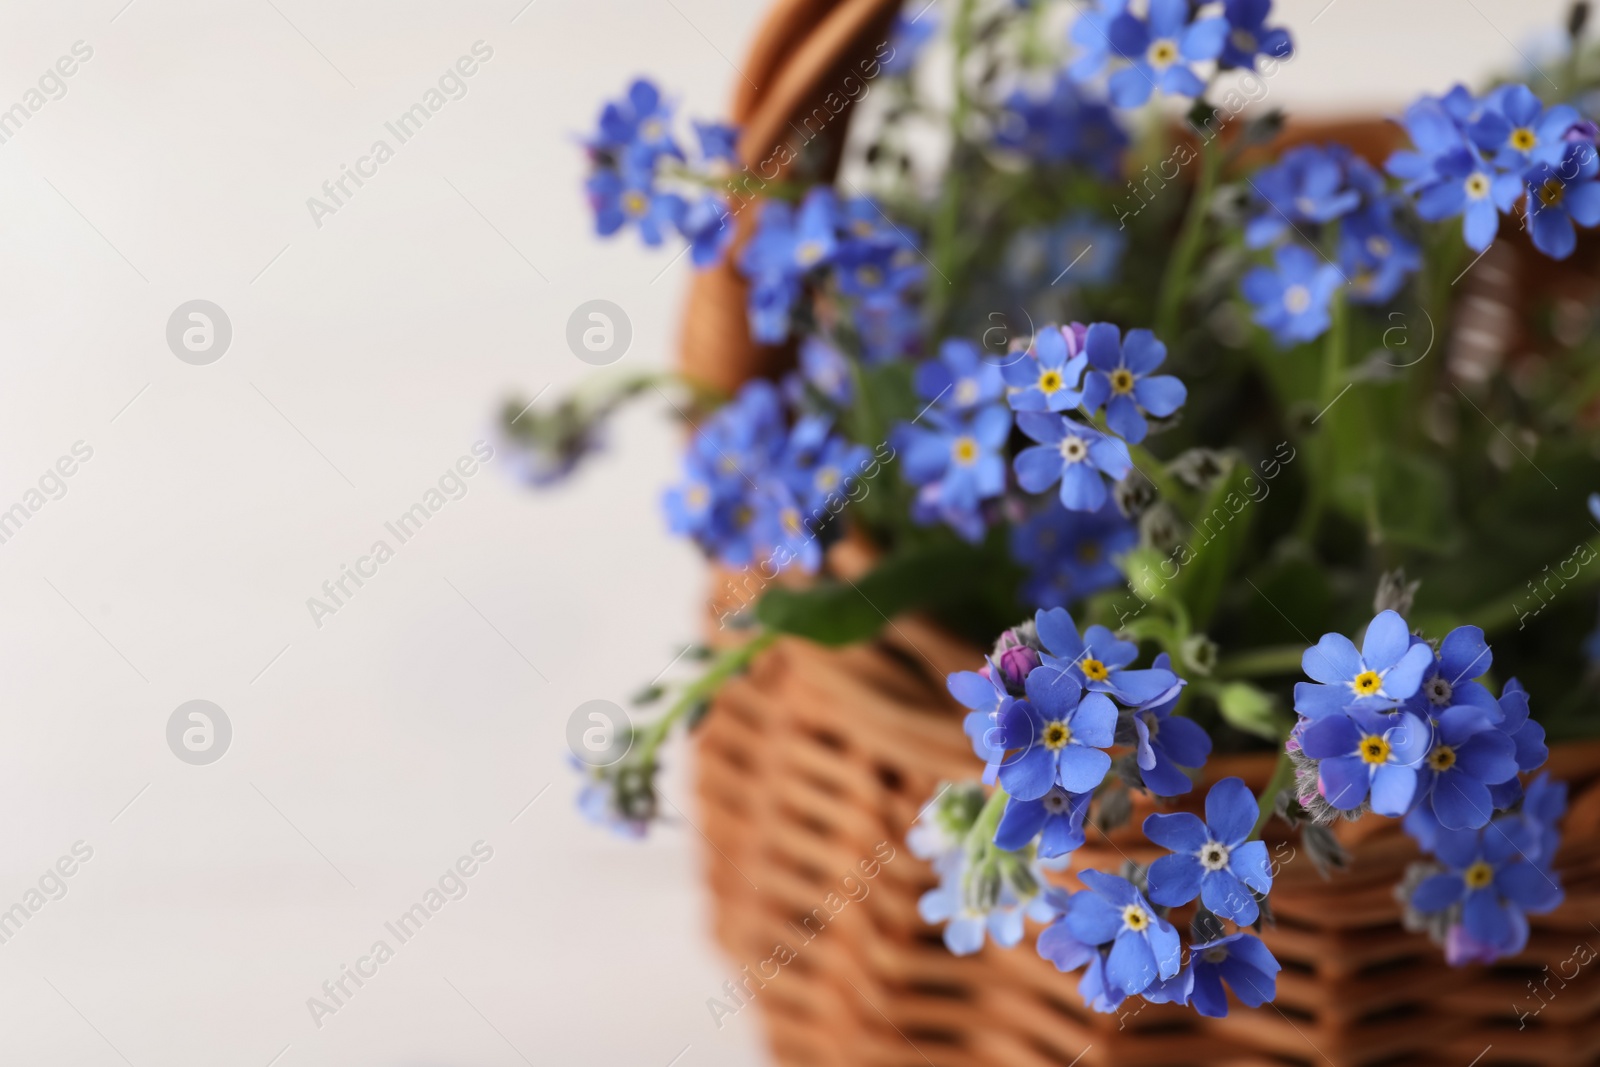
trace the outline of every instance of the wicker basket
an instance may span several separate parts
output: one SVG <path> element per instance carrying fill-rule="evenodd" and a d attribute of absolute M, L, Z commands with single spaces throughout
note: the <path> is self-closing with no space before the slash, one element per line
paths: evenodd
<path fill-rule="evenodd" d="M 978 768 L 943 680 L 949 671 L 975 668 L 982 654 L 919 618 L 901 618 L 874 643 L 837 651 L 786 638 L 758 657 L 748 675 L 724 686 L 698 735 L 699 825 L 713 848 L 705 856 L 718 938 L 740 971 L 743 992 L 724 1006 L 761 1012 L 776 1060 L 783 1065 L 1082 1067 L 1197 1064 L 1409 1065 L 1594 1064 L 1600 1055 L 1600 742 L 1556 746 L 1548 768 L 1572 787 L 1560 868 L 1568 897 L 1557 913 L 1534 919 L 1528 951 L 1501 966 L 1450 969 L 1427 939 L 1402 930 L 1393 888 L 1417 850 L 1394 821 L 1372 817 L 1339 828 L 1354 860 L 1349 870 L 1324 880 L 1287 840 L 1268 839 L 1280 868 L 1272 900 L 1278 923 L 1263 936 L 1283 965 L 1276 1004 L 1211 1021 L 1189 1011 L 1131 1000 L 1119 1016 L 1097 1015 L 1083 1006 L 1074 984 L 1026 945 L 955 959 L 917 915 L 916 898 L 935 883 L 931 871 L 903 847 L 908 827 L 942 780 L 972 778 Z M 778 0 L 747 62 L 733 117 L 745 128 L 740 152 L 751 165 L 768 157 L 797 117 L 876 47 L 899 0 Z M 745 322 L 743 283 L 725 266 L 698 276 L 686 315 L 684 362 L 689 372 L 726 387 L 775 368 L 784 354 L 752 345 Z M 1077 851 L 1073 864 L 1114 870 L 1124 857 L 1148 863 L 1156 852 L 1137 829 L 1146 808 L 1137 808 L 1132 824 Z M 1260 789 L 1271 768 L 1271 757 L 1214 758 L 1208 776 L 1238 775 Z M 830 556 L 830 567 L 849 574 L 868 565 L 862 550 L 842 544 Z"/>

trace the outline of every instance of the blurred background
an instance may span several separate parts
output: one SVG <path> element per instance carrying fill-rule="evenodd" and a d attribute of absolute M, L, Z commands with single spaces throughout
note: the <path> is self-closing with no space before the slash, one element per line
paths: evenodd
<path fill-rule="evenodd" d="M 577 816 L 565 737 L 574 709 L 687 671 L 677 657 L 701 622 L 702 571 L 691 549 L 667 538 L 656 504 L 679 438 L 668 412 L 644 404 L 617 423 L 607 454 L 562 489 L 535 497 L 515 484 L 507 455 L 483 462 L 497 404 L 509 392 L 548 401 L 592 372 L 566 345 L 568 316 L 590 299 L 618 304 L 633 331 L 619 370 L 666 366 L 673 360 L 688 261 L 592 237 L 578 139 L 635 74 L 650 73 L 695 118 L 719 118 L 764 5 L 754 0 L 413 2 L 273 0 L 8 1 L 0 10 L 0 584 L 4 745 L 0 747 L 0 1063 L 390 1067 L 539 1064 L 745 1065 L 763 1063 L 759 1019 L 748 1009 L 716 1025 L 705 1004 L 742 967 L 713 948 L 698 877 L 708 861 L 680 751 L 663 786 L 676 823 L 641 845 L 609 837 Z M 1422 92 L 1534 61 L 1564 15 L 1566 0 L 1278 0 L 1298 47 L 1268 101 L 1300 114 L 1384 113 Z M 442 105 L 402 140 L 386 127 L 441 87 Z M 386 527 L 421 502 L 430 516 L 396 533 Z M 429 919 L 389 930 L 416 903 Z M 381 137 L 393 158 L 361 164 Z"/>

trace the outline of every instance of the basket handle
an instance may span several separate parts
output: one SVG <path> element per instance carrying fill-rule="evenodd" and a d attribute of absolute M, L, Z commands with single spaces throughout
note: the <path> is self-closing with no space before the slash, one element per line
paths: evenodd
<path fill-rule="evenodd" d="M 876 74 L 880 48 L 887 40 L 889 23 L 902 0 L 778 0 L 760 27 L 741 72 L 731 111 L 732 120 L 742 128 L 737 152 L 745 170 L 735 178 L 739 189 L 759 190 L 763 182 L 781 178 L 802 144 L 821 138 L 826 146 L 823 174 L 830 177 L 837 167 L 856 95 L 848 92 L 847 77 L 867 82 L 866 70 Z M 750 378 L 775 373 L 792 361 L 791 346 L 763 346 L 751 339 L 746 316 L 747 284 L 729 258 L 697 274 L 691 286 L 681 333 L 681 365 L 688 375 L 727 392 Z M 755 214 L 748 200 L 735 200 L 736 249 L 750 236 Z M 823 103 L 832 93 L 851 101 L 835 116 Z M 819 109 L 832 120 L 825 123 L 807 122 Z"/>

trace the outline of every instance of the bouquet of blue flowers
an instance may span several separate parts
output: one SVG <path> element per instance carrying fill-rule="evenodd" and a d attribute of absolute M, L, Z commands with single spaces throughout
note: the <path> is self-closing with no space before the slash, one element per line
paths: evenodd
<path fill-rule="evenodd" d="M 1323 865 L 1343 860 L 1334 824 L 1369 814 L 1401 821 L 1423 856 L 1397 888 L 1411 926 L 1436 938 L 1451 964 L 1494 961 L 1523 951 L 1529 922 L 1564 900 L 1555 860 L 1566 787 L 1541 772 L 1551 742 L 1595 734 L 1600 497 L 1585 497 L 1600 444 L 1600 353 L 1587 229 L 1600 224 L 1600 67 L 1583 47 L 1587 5 L 1576 5 L 1563 44 L 1528 79 L 1422 97 L 1393 119 L 1393 150 L 1286 136 L 1269 87 L 1295 46 L 1264 0 L 955 0 L 904 12 L 831 114 L 850 111 L 849 136 L 755 145 L 728 124 L 699 123 L 683 138 L 670 100 L 644 79 L 606 106 L 586 143 L 597 232 L 681 247 L 699 269 L 735 270 L 746 286 L 748 336 L 788 370 L 726 394 L 680 375 L 627 377 L 543 414 L 511 401 L 503 428 L 536 482 L 565 476 L 599 440 L 598 425 L 625 395 L 664 395 L 692 427 L 679 481 L 662 497 L 666 523 L 719 566 L 722 639 L 697 652 L 707 669 L 648 724 L 613 741 L 614 760 L 584 761 L 583 808 L 599 822 L 639 835 L 653 819 L 661 743 L 697 722 L 720 685 L 781 636 L 838 647 L 872 640 L 896 615 L 919 611 L 992 653 L 947 678 L 974 755 L 972 781 L 947 783 L 928 803 L 909 840 L 940 878 L 920 907 L 957 955 L 1034 935 L 1038 954 L 1080 977 L 1083 1001 L 1108 1013 L 1135 995 L 1216 1016 L 1273 1000 L 1279 965 L 1262 941 L 1276 871 L 1261 832 L 1275 818 Z M 1131 792 L 1179 801 L 1143 819 L 1143 834 L 1167 854 L 1147 866 L 1075 871 L 1076 893 L 1056 883 L 1087 835 L 1128 821 Z M 1277 752 L 1276 772 L 1261 790 L 1205 773 L 1214 752 Z M 829 566 L 838 542 L 869 547 L 875 567 L 853 577 Z"/>

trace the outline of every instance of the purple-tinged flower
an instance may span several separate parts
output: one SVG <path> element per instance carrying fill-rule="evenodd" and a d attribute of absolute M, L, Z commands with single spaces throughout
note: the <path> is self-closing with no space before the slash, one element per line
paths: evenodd
<path fill-rule="evenodd" d="M 1361 203 L 1363 188 L 1377 188 L 1376 175 L 1343 144 L 1317 145 L 1311 144 L 1292 147 L 1274 164 L 1259 171 L 1249 182 L 1264 209 L 1245 227 L 1246 246 L 1263 249 L 1301 225 L 1321 225 L 1354 212 Z"/>
<path fill-rule="evenodd" d="M 1178 684 L 1170 691 L 1134 708 L 1131 715 L 1132 741 L 1136 747 L 1136 762 L 1145 786 L 1156 796 L 1171 797 L 1189 792 L 1193 784 L 1185 769 L 1192 771 L 1203 766 L 1212 749 L 1212 741 L 1205 729 L 1190 719 L 1173 714 L 1185 681 L 1178 679 Z M 1154 669 L 1170 671 L 1170 656 L 1163 651 L 1153 662 Z M 1119 742 L 1124 740 L 1119 731 Z"/>
<path fill-rule="evenodd" d="M 1493 722 L 1501 718 L 1500 705 L 1489 691 L 1476 679 L 1488 673 L 1493 663 L 1492 651 L 1485 641 L 1482 629 L 1475 626 L 1461 626 L 1452 630 L 1441 642 L 1438 652 L 1426 666 L 1417 692 L 1402 703 L 1403 709 L 1426 719 L 1436 718 L 1448 708 L 1459 705 L 1468 705 L 1480 709 Z M 1420 638 L 1413 638 L 1413 644 L 1422 643 Z"/>
<path fill-rule="evenodd" d="M 1428 751 L 1432 732 L 1426 722 L 1406 712 L 1389 713 L 1354 707 L 1307 723 L 1301 737 L 1301 749 L 1305 756 L 1318 761 L 1318 787 L 1324 799 L 1337 810 L 1357 810 L 1370 795 L 1372 810 L 1392 818 L 1405 815 L 1418 794 L 1418 768 Z"/>
<path fill-rule="evenodd" d="M 1109 983 L 1106 974 L 1109 942 L 1100 945 L 1086 944 L 1078 940 L 1068 928 L 1065 917 L 1071 913 L 1076 901 L 1094 899 L 1094 894 L 1086 890 L 1073 894 L 1068 898 L 1061 916 L 1039 933 L 1035 944 L 1038 954 L 1055 965 L 1063 973 L 1083 967 L 1084 971 L 1077 988 L 1086 1005 L 1098 1012 L 1109 1014 L 1116 1011 L 1128 995 Z"/>
<path fill-rule="evenodd" d="M 1025 685 L 1027 698 L 1016 700 L 1000 711 L 995 746 L 1008 751 L 999 771 L 999 782 L 1012 796 L 1027 800 L 1041 798 L 1056 784 L 1073 793 L 1090 793 L 1100 784 L 1112 764 L 1106 749 L 1113 745 L 1118 711 L 1109 699 L 1101 693 L 1086 693 L 1071 672 L 1045 664 L 1028 675 Z"/>
<path fill-rule="evenodd" d="M 1294 705 L 1295 711 L 1314 720 L 1338 714 L 1346 709 L 1389 710 L 1417 693 L 1427 668 L 1433 663 L 1432 651 L 1425 643 L 1412 644 L 1405 621 L 1395 611 L 1387 610 L 1376 615 L 1367 628 L 1361 652 L 1342 634 L 1327 633 L 1301 657 L 1304 671 L 1315 681 L 1296 683 Z"/>
<path fill-rule="evenodd" d="M 734 229 L 727 205 L 721 198 L 707 195 L 687 205 L 677 220 L 679 231 L 690 242 L 691 260 L 695 268 L 704 269 L 720 262 L 734 235 Z"/>
<path fill-rule="evenodd" d="M 738 127 L 722 123 L 704 123 L 696 121 L 692 123 L 698 139 L 702 156 L 705 160 L 733 164 L 737 164 L 737 144 L 740 131 Z"/>
<path fill-rule="evenodd" d="M 984 672 L 960 671 L 947 676 L 947 689 L 958 702 L 970 710 L 964 719 L 963 728 L 975 754 L 985 762 L 983 783 L 994 784 L 1006 749 L 998 744 L 1000 715 L 1014 700 L 1003 681 L 1004 675 L 991 658 L 987 660 Z"/>
<path fill-rule="evenodd" d="M 993 839 L 998 848 L 1015 851 L 1038 839 L 1038 856 L 1048 859 L 1064 856 L 1085 843 L 1084 823 L 1093 797 L 1093 792 L 1074 794 L 1055 784 L 1042 796 L 1029 801 L 1011 796 Z"/>
<path fill-rule="evenodd" d="M 1120 583 L 1123 577 L 1117 561 L 1139 544 L 1137 527 L 1121 514 L 1114 501 L 1108 501 L 1096 512 L 1067 511 L 1056 499 L 1047 499 L 1043 508 L 1012 528 L 1010 543 L 1012 557 L 1030 569 L 1022 588 L 1022 598 L 1036 608 L 1062 607 Z"/>
<path fill-rule="evenodd" d="M 1086 334 L 1085 350 L 1090 366 L 1083 383 L 1082 404 L 1092 414 L 1104 406 L 1108 428 L 1131 444 L 1141 443 L 1148 431 L 1146 416 L 1164 417 L 1172 415 L 1187 399 L 1186 387 L 1176 376 L 1151 374 L 1166 358 L 1166 346 L 1147 329 L 1129 329 L 1124 340 L 1114 324 L 1099 322 L 1089 326 Z"/>
<path fill-rule="evenodd" d="M 1064 608 L 1036 611 L 1035 626 L 1046 653 L 1041 657 L 1043 666 L 1070 673 L 1078 683 L 1093 692 L 1109 694 L 1124 704 L 1141 707 L 1175 697 L 1182 683 L 1172 671 L 1163 667 L 1138 670 L 1124 669 L 1137 657 L 1138 649 L 1134 642 L 1120 640 L 1104 626 L 1093 625 L 1081 634 L 1071 616 Z"/>
<path fill-rule="evenodd" d="M 1043 493 L 1058 482 L 1061 505 L 1071 510 L 1097 512 L 1107 499 L 1106 480 L 1121 481 L 1134 467 L 1125 442 L 1084 424 L 1060 415 L 1021 410 L 1017 415 L 1017 424 L 1028 437 L 1039 443 L 1021 451 L 1013 461 L 1019 485 L 1030 493 Z"/>
<path fill-rule="evenodd" d="M 1082 401 L 1080 383 L 1089 358 L 1083 351 L 1087 327 L 1074 323 L 1065 327 L 1047 326 L 1040 330 L 1025 353 L 1012 353 L 1000 369 L 1007 388 L 1007 398 L 1012 409 L 1021 412 L 1058 412 L 1076 408 Z"/>
<path fill-rule="evenodd" d="M 1575 143 L 1566 145 L 1566 155 L 1557 166 L 1542 162 L 1534 165 L 1524 176 L 1527 186 L 1528 227 L 1534 246 L 1555 260 L 1569 257 L 1577 245 L 1574 224 L 1586 227 L 1600 226 L 1600 161 L 1593 143 Z"/>
<path fill-rule="evenodd" d="M 1027 90 L 1016 90 L 1006 100 L 997 125 L 995 144 L 1046 164 L 1074 164 L 1097 172 L 1108 179 L 1116 176 L 1128 137 L 1109 107 L 1084 95 L 1065 72 L 1057 76 L 1046 97 Z"/>
<path fill-rule="evenodd" d="M 1181 949 L 1178 933 L 1126 879 L 1094 870 L 1084 870 L 1078 874 L 1090 893 L 1074 895 L 1063 919 L 1066 934 L 1082 946 L 1112 946 L 1104 962 L 1104 981 L 1106 990 L 1119 998 L 1141 993 L 1155 982 L 1173 977 L 1181 967 Z"/>
<path fill-rule="evenodd" d="M 1440 830 L 1435 841 L 1434 854 L 1449 870 L 1421 881 L 1412 894 L 1411 906 L 1425 915 L 1450 910 L 1461 930 L 1454 944 L 1447 942 L 1447 957 L 1453 963 L 1514 955 L 1526 945 L 1528 934 L 1527 914 L 1543 914 L 1559 906 L 1565 895 L 1554 872 L 1525 858 L 1529 840 L 1526 831 L 1511 820 L 1497 820 L 1481 830 Z"/>
<path fill-rule="evenodd" d="M 1256 1008 L 1276 998 L 1276 975 L 1282 967 L 1259 938 L 1243 931 L 1207 942 L 1191 945 L 1190 962 L 1184 973 L 1191 975 L 1186 1000 L 1174 995 L 1166 988 L 1182 980 L 1183 975 L 1145 991 L 1144 998 L 1156 1002 L 1187 1003 L 1203 1016 L 1221 1018 L 1229 1014 L 1224 982 L 1244 1006 Z"/>
<path fill-rule="evenodd" d="M 1288 31 L 1278 27 L 1267 27 L 1265 23 L 1271 8 L 1271 0 L 1225 0 L 1224 16 L 1230 26 L 1219 58 L 1222 68 L 1256 69 L 1256 58 L 1262 54 L 1278 60 L 1288 59 L 1294 49 Z"/>
<path fill-rule="evenodd" d="M 1494 809 L 1490 787 L 1514 778 L 1518 771 L 1514 744 L 1481 708 L 1462 705 L 1448 708 L 1436 717 L 1431 744 L 1421 766 L 1419 792 L 1443 828 L 1450 830 L 1475 829 L 1488 824 Z"/>
<path fill-rule="evenodd" d="M 653 83 L 645 79 L 637 79 L 630 85 L 626 99 L 607 103 L 602 110 L 595 139 L 591 143 L 591 147 L 609 153 L 620 162 L 629 162 L 651 168 L 656 157 L 662 153 L 682 159 L 682 153 L 671 137 L 671 109 Z"/>
<path fill-rule="evenodd" d="M 1216 783 L 1206 796 L 1206 820 L 1187 812 L 1150 814 L 1142 825 L 1147 838 L 1172 852 L 1154 862 L 1149 869 L 1148 895 L 1153 902 L 1175 908 L 1199 897 L 1209 910 L 1242 926 L 1254 924 L 1260 912 L 1252 890 L 1264 895 L 1271 891 L 1272 878 L 1267 847 L 1261 840 L 1250 840 L 1259 811 L 1256 799 L 1242 780 L 1232 776 Z"/>

